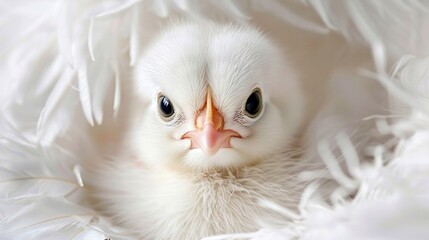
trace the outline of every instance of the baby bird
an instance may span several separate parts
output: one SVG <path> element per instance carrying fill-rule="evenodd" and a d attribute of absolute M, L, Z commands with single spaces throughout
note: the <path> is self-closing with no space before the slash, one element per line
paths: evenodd
<path fill-rule="evenodd" d="M 260 205 L 258 201 L 266 199 L 287 207 L 293 207 L 299 199 L 301 187 L 295 181 L 297 171 L 296 159 L 292 158 L 290 152 L 292 141 L 300 126 L 304 110 L 304 99 L 296 75 L 278 47 L 259 31 L 249 26 L 225 25 L 210 22 L 198 23 L 182 23 L 175 23 L 157 37 L 144 53 L 135 68 L 133 79 L 134 100 L 131 107 L 132 119 L 124 145 L 128 147 L 110 161 L 105 161 L 96 168 L 94 185 L 95 193 L 93 197 L 98 209 L 120 226 L 125 228 L 139 239 L 199 239 L 203 237 L 220 234 L 254 231 L 258 229 L 260 219 L 277 223 L 285 218 L 275 212 Z"/>

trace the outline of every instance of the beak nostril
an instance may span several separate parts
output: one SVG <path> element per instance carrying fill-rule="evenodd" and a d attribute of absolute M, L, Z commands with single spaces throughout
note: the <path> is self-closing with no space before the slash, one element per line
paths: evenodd
<path fill-rule="evenodd" d="M 203 111 L 200 111 L 197 115 L 195 122 L 195 126 L 197 130 L 202 130 L 204 128 L 205 120 L 205 115 L 201 113 L 203 113 Z"/>
<path fill-rule="evenodd" d="M 224 122 L 222 116 L 219 114 L 217 110 L 216 109 L 216 113 L 218 113 L 213 116 L 213 123 L 215 130 L 223 130 L 223 126 Z"/>

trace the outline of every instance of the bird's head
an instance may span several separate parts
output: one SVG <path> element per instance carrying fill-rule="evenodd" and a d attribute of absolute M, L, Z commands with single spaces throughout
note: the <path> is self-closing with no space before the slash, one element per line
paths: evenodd
<path fill-rule="evenodd" d="M 303 97 L 292 69 L 277 47 L 258 31 L 249 27 L 227 25 L 187 23 L 174 25 L 160 35 L 148 48 L 138 63 L 135 70 L 134 86 L 138 97 L 134 111 L 136 115 L 131 141 L 138 154 L 138 161 L 153 167 L 166 167 L 202 171 L 236 168 L 266 160 L 270 156 L 278 154 L 286 149 L 290 139 L 298 127 L 303 110 Z"/>

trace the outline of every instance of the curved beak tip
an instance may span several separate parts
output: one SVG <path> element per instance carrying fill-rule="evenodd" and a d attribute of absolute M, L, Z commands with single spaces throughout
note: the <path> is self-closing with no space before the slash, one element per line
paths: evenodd
<path fill-rule="evenodd" d="M 208 155 L 213 155 L 217 153 L 221 148 L 231 148 L 230 140 L 234 137 L 241 137 L 238 133 L 232 130 L 216 130 L 212 124 L 207 124 L 202 130 L 198 130 L 189 132 L 185 134 L 183 138 L 191 139 L 191 149 L 194 149 L 198 148 Z"/>

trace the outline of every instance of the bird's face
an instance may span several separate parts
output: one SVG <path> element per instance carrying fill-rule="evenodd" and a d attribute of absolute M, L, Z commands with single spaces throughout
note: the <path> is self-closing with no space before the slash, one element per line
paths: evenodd
<path fill-rule="evenodd" d="M 156 40 L 148 49 L 136 67 L 135 83 L 138 100 L 135 107 L 136 115 L 131 141 L 138 154 L 138 161 L 149 167 L 166 167 L 181 169 L 202 171 L 237 168 L 262 161 L 285 150 L 292 135 L 299 125 L 303 106 L 302 94 L 290 67 L 281 56 L 277 48 L 256 30 L 247 27 L 221 26 L 210 23 L 205 25 L 189 24 L 173 26 Z"/>

